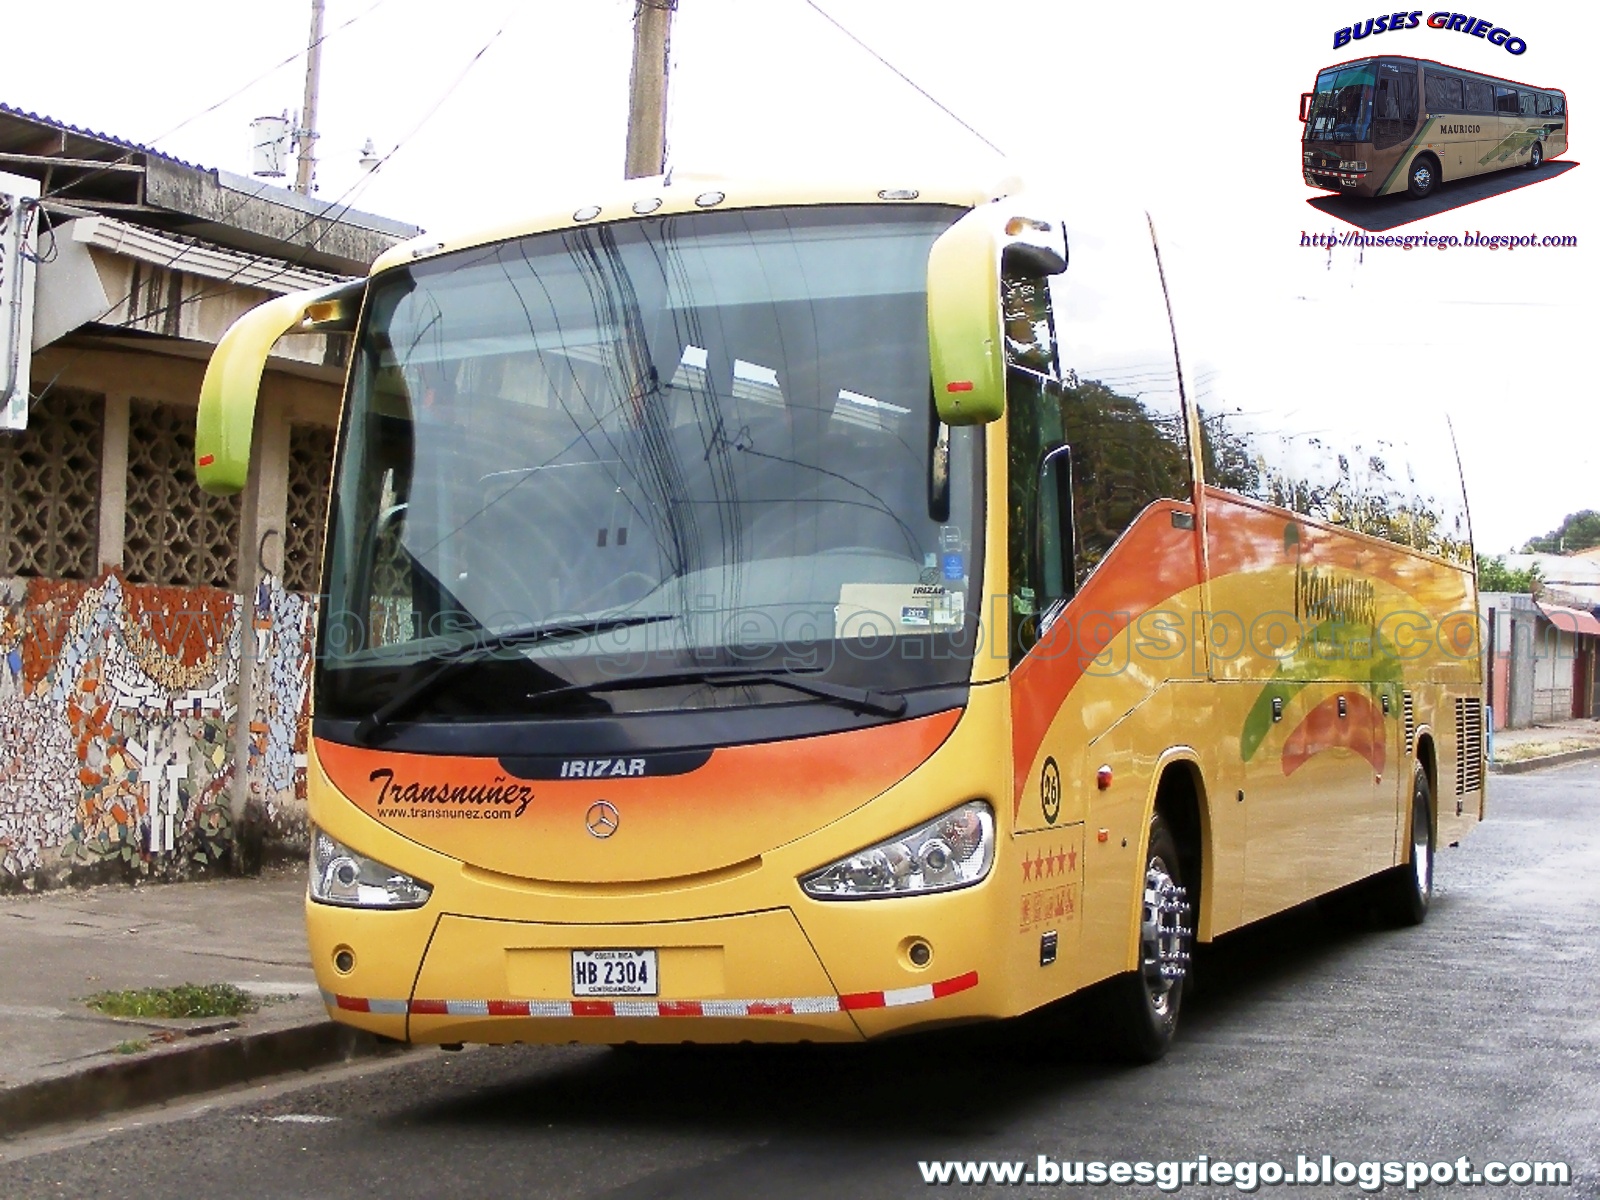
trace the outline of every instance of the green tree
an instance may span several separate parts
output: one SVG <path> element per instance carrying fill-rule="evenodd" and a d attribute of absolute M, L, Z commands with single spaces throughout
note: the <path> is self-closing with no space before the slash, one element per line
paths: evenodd
<path fill-rule="evenodd" d="M 1508 567 L 1503 557 L 1492 558 L 1481 554 L 1477 556 L 1478 572 L 1478 587 L 1483 591 L 1532 594 L 1541 582 L 1539 567 L 1537 563 L 1523 570 L 1515 570 Z"/>
<path fill-rule="evenodd" d="M 1583 510 L 1566 516 L 1557 528 L 1544 536 L 1531 539 L 1524 547 L 1524 552 L 1573 553 L 1600 545 L 1600 513 L 1593 510 Z"/>

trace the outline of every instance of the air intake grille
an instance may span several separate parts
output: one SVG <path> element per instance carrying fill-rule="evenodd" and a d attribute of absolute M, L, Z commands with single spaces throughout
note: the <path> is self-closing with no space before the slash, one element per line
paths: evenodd
<path fill-rule="evenodd" d="M 1480 790 L 1482 783 L 1483 757 L 1483 715 L 1481 698 L 1458 697 L 1455 702 L 1457 750 L 1456 773 L 1456 796 Z"/>
<path fill-rule="evenodd" d="M 1405 753 L 1408 757 L 1414 752 L 1416 731 L 1414 698 L 1410 692 L 1404 692 L 1403 697 L 1403 715 L 1404 747 Z"/>

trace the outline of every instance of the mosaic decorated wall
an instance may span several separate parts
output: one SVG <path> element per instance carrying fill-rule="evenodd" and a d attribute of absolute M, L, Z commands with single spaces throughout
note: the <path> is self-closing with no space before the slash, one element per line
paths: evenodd
<path fill-rule="evenodd" d="M 0 579 L 0 889 L 74 876 L 183 876 L 218 866 L 232 848 L 230 797 L 242 633 L 253 638 L 256 703 L 249 719 L 248 787 L 268 840 L 304 842 L 304 779 L 313 601 L 269 578 L 248 601 L 218 588 L 135 585 L 113 570 L 92 581 Z"/>

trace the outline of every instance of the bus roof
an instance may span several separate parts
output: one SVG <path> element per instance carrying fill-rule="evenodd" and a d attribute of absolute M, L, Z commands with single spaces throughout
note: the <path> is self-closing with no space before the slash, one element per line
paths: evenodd
<path fill-rule="evenodd" d="M 1562 89 L 1529 83 L 1509 78 L 1492 76 L 1485 73 L 1432 60 L 1411 56 L 1391 54 L 1376 54 L 1333 64 L 1318 69 L 1317 75 L 1333 70 L 1362 65 L 1382 60 L 1388 61 L 1418 63 L 1422 65 L 1492 83 L 1511 84 L 1534 91 L 1551 92 L 1566 95 Z"/>
<path fill-rule="evenodd" d="M 616 221 L 689 212 L 809 205 L 902 203 L 939 204 L 970 208 L 1016 193 L 1022 185 L 1014 178 L 989 186 L 966 183 L 908 183 L 893 179 L 868 182 L 739 179 L 681 173 L 635 179 L 576 194 L 572 205 L 461 234 L 423 235 L 390 248 L 372 264 L 372 273 L 470 247 L 491 244 L 528 235 Z"/>

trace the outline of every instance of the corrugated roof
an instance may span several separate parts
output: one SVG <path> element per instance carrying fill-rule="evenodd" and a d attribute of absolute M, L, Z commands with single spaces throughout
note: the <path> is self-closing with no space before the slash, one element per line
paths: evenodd
<path fill-rule="evenodd" d="M 1539 602 L 1538 607 L 1545 617 L 1560 630 L 1582 634 L 1600 635 L 1600 621 L 1591 613 L 1583 610 Z"/>
<path fill-rule="evenodd" d="M 210 169 L 148 146 L 109 134 L 81 127 L 41 114 L 0 102 L 0 114 L 22 119 L 91 141 L 98 142 L 110 147 L 158 158 L 196 170 L 205 171 Z M 7 149 L 0 138 L 0 150 Z"/>

